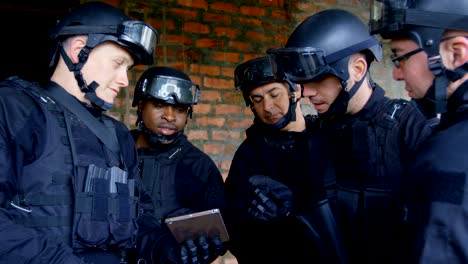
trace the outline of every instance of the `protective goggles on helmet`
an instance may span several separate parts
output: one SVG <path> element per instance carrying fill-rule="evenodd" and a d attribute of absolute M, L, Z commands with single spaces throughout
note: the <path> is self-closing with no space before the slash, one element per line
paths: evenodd
<path fill-rule="evenodd" d="M 319 48 L 308 47 L 302 48 L 294 48 L 296 47 L 287 48 L 271 49 L 267 50 L 271 60 L 273 72 L 277 78 L 281 75 L 296 83 L 304 83 L 316 80 L 327 74 L 331 74 L 345 81 L 348 77 L 344 76 L 339 70 L 335 70 L 336 63 L 351 55 L 365 50 L 369 50 L 377 61 L 381 60 L 382 54 L 382 46 L 375 36 L 371 36 L 363 41 L 359 42 L 344 49 L 336 51 L 330 54 L 325 54 L 325 51 Z"/>
<path fill-rule="evenodd" d="M 158 35 L 157 31 L 147 24 L 141 21 L 132 21 L 128 20 L 119 25 L 98 25 L 94 26 L 86 25 L 79 25 L 67 26 L 60 28 L 59 32 L 51 32 L 51 38 L 57 38 L 58 36 L 69 35 L 79 35 L 83 34 L 88 35 L 97 34 L 114 36 L 118 42 L 128 46 L 135 46 L 141 48 L 147 54 L 135 54 L 144 61 L 152 60 L 152 55 L 158 39 Z M 99 44 L 102 40 L 92 44 L 96 45 Z M 87 41 L 92 42 L 92 39 Z"/>
<path fill-rule="evenodd" d="M 314 48 L 281 48 L 277 49 L 270 49 L 266 51 L 269 56 L 271 61 L 273 72 L 277 78 L 283 76 L 296 83 L 303 83 L 314 79 L 325 74 L 329 70 L 325 60 L 325 54 L 322 49 Z"/>
<path fill-rule="evenodd" d="M 140 21 L 126 21 L 121 25 L 119 26 L 118 35 L 120 41 L 127 42 L 139 46 L 145 50 L 149 54 L 153 54 L 154 49 L 156 44 L 158 40 L 158 36 L 156 31 L 151 27 L 145 23 Z"/>
<path fill-rule="evenodd" d="M 159 100 L 166 101 L 170 101 L 175 100 L 179 104 L 188 105 L 192 105 L 197 104 L 200 100 L 200 89 L 198 85 L 189 81 L 178 78 L 166 76 L 156 76 L 151 79 L 146 79 L 141 83 L 142 87 L 140 88 L 143 94 L 145 94 Z"/>
<path fill-rule="evenodd" d="M 378 34 L 401 31 L 407 26 L 417 26 L 437 28 L 459 30 L 468 30 L 468 25 L 466 24 L 467 16 L 456 14 L 451 14 L 410 8 L 413 4 L 414 0 L 371 0 L 371 5 L 369 26 L 371 34 Z"/>
<path fill-rule="evenodd" d="M 248 61 L 237 66 L 234 73 L 235 83 L 235 87 L 240 90 L 247 89 L 250 87 L 258 86 L 275 80 L 272 70 L 272 67 L 269 58 L 265 56 Z"/>

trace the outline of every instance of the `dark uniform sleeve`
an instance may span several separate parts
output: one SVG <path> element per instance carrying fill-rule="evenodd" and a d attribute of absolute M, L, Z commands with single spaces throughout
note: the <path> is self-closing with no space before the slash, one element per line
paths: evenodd
<path fill-rule="evenodd" d="M 227 218 L 228 231 L 231 238 L 230 245 L 230 251 L 241 261 L 254 259 L 259 259 L 262 254 L 268 252 L 269 257 L 268 261 L 284 261 L 289 260 L 293 262 L 298 259 L 315 255 L 314 260 L 321 263 L 336 263 L 318 260 L 322 257 L 317 251 L 318 247 L 317 237 L 309 236 L 310 232 L 309 226 L 314 225 L 310 220 L 316 220 L 316 215 L 311 213 L 326 196 L 326 187 L 334 184 L 334 174 L 322 144 L 322 139 L 316 133 L 303 133 L 299 134 L 289 133 L 287 138 L 295 137 L 294 151 L 290 151 L 284 146 L 266 144 L 263 137 L 249 137 L 240 145 L 235 154 L 226 181 L 226 189 L 228 209 Z M 253 197 L 253 189 L 248 179 L 253 175 L 265 175 L 283 183 L 292 191 L 294 199 L 291 214 L 286 217 L 280 217 L 266 223 L 255 220 L 249 212 Z M 307 226 L 303 220 L 298 221 L 299 217 L 308 221 Z"/>
<path fill-rule="evenodd" d="M 408 160 L 415 152 L 421 143 L 425 141 L 433 132 L 437 125 L 439 121 L 437 118 L 428 119 L 413 103 L 409 103 L 407 112 L 405 116 L 404 115 L 402 121 L 401 133 L 403 133 L 403 140 L 404 142 L 400 145 L 404 147 L 402 154 L 403 155 L 402 160 Z"/>
<path fill-rule="evenodd" d="M 468 241 L 468 233 L 466 229 L 468 210 L 467 174 L 468 170 L 466 145 L 461 142 L 467 142 L 468 125 L 455 126 L 440 133 L 436 134 L 421 146 L 409 170 L 409 175 L 412 179 L 410 187 L 412 197 L 409 208 L 408 216 L 411 232 L 415 231 L 416 233 L 410 246 L 414 253 L 415 263 L 468 263 L 468 251 L 466 246 Z"/>
<path fill-rule="evenodd" d="M 224 214 L 226 204 L 223 178 L 215 164 L 210 157 L 195 147 L 191 143 L 187 143 L 188 150 L 177 167 L 175 183 L 176 193 L 181 208 L 174 208 L 166 217 L 174 216 L 217 208 Z M 139 217 L 139 245 L 138 247 L 140 256 L 148 260 L 151 259 L 155 263 L 179 263 L 181 258 L 179 245 L 174 238 L 165 224 L 161 222 L 148 212 L 146 212 Z M 146 201 L 152 200 L 146 192 Z M 147 205 L 151 206 L 147 201 Z"/>
<path fill-rule="evenodd" d="M 249 243 L 248 238 L 255 237 L 254 232 L 255 226 L 259 224 L 254 222 L 252 217 L 248 213 L 248 208 L 252 199 L 250 185 L 248 182 L 249 177 L 254 174 L 262 174 L 261 171 L 253 171 L 258 167 L 253 164 L 256 160 L 254 156 L 257 152 L 252 149 L 248 143 L 249 142 L 244 141 L 237 150 L 231 164 L 228 176 L 225 183 L 227 200 L 226 223 L 230 239 L 229 250 L 238 258 L 242 258 L 241 254 L 245 254 L 240 250 L 245 247 L 245 243 Z"/>
<path fill-rule="evenodd" d="M 33 229 L 15 223 L 10 212 L 17 209 L 9 204 L 18 192 L 17 186 L 28 179 L 21 179 L 22 168 L 38 158 L 44 148 L 46 133 L 45 125 L 46 121 L 39 105 L 31 98 L 22 92 L 6 87 L 0 87 L 0 214 L 0 262 L 7 263 L 81 263 L 80 259 L 73 254 L 69 246 L 37 232 Z"/>

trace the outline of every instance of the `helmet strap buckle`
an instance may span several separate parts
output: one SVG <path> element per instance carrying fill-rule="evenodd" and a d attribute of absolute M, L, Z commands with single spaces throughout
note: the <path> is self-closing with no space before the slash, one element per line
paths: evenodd
<path fill-rule="evenodd" d="M 441 57 L 440 55 L 436 55 L 428 58 L 428 62 L 429 68 L 434 75 L 437 76 L 442 75 L 445 69 L 445 68 L 442 62 Z"/>
<path fill-rule="evenodd" d="M 88 46 L 84 46 L 81 50 L 79 54 L 78 55 L 79 61 L 82 63 L 86 62 L 90 53 L 91 53 L 92 50 L 93 49 Z"/>

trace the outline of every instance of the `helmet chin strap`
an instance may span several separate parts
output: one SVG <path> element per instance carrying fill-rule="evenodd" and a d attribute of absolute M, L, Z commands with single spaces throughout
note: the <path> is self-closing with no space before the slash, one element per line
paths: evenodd
<path fill-rule="evenodd" d="M 89 100 L 93 105 L 94 106 L 104 111 L 110 110 L 113 107 L 113 103 L 110 103 L 106 102 L 98 97 L 94 89 L 94 91 L 89 92 L 85 92 L 85 98 Z M 97 83 L 93 81 L 93 83 Z"/>
<path fill-rule="evenodd" d="M 468 63 L 466 63 L 453 70 L 447 69 L 445 69 L 445 73 L 448 79 L 453 82 L 457 81 L 463 77 L 464 77 L 467 72 L 468 74 Z"/>
<path fill-rule="evenodd" d="M 435 77 L 433 83 L 434 89 L 428 90 L 429 94 L 427 94 L 429 100 L 433 102 L 434 114 L 443 113 L 447 111 L 447 91 L 446 91 L 449 81 L 448 77 L 446 75 L 447 68 L 443 65 L 441 57 L 438 52 L 431 53 L 431 50 L 427 50 L 426 52 L 428 55 L 428 60 L 427 58 L 429 68 Z M 429 56 L 429 54 L 435 54 L 433 56 Z"/>
<path fill-rule="evenodd" d="M 65 63 L 70 71 L 74 73 L 75 78 L 81 91 L 85 93 L 85 98 L 89 100 L 94 106 L 104 111 L 110 110 L 113 106 L 113 103 L 108 103 L 98 97 L 95 91 L 99 84 L 93 80 L 89 86 L 84 79 L 81 70 L 87 60 L 89 55 L 92 50 L 93 49 L 87 46 L 83 47 L 78 56 L 79 62 L 73 65 L 73 63 L 64 50 L 61 43 L 59 49 Z"/>
<path fill-rule="evenodd" d="M 466 63 L 461 66 L 457 68 L 452 70 L 445 67 L 442 63 L 440 57 L 436 57 L 430 65 L 431 72 L 435 75 L 434 81 L 422 99 L 417 100 L 423 108 L 423 109 L 427 114 L 429 116 L 434 116 L 439 113 L 444 113 L 447 111 L 448 107 L 447 89 L 449 82 L 454 82 L 462 78 L 468 71 L 468 63 Z"/>
<path fill-rule="evenodd" d="M 367 73 L 357 82 L 350 88 L 352 89 L 347 89 L 347 81 L 342 79 L 341 83 L 342 89 L 332 104 L 331 104 L 329 110 L 324 113 L 318 115 L 322 118 L 327 119 L 337 116 L 344 115 L 347 111 L 348 106 L 351 99 L 356 93 L 361 86 L 369 72 L 365 72 Z"/>

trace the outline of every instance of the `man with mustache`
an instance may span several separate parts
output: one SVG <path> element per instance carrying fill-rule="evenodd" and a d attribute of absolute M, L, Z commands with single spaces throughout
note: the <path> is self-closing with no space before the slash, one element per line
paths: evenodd
<path fill-rule="evenodd" d="M 188 119 L 192 117 L 193 107 L 200 99 L 200 88 L 184 72 L 168 67 L 158 66 L 150 68 L 144 72 L 136 84 L 133 103 L 137 108 L 138 119 L 137 124 L 138 128 L 132 131 L 139 155 L 142 184 L 151 194 L 154 207 L 147 209 L 153 217 L 148 217 L 141 221 L 140 232 L 140 237 L 145 234 L 152 236 L 149 243 L 143 241 L 139 241 L 138 249 L 141 257 L 149 263 L 209 263 L 226 252 L 226 248 L 220 240 L 204 237 L 193 240 L 187 240 L 179 246 L 165 224 L 164 219 L 191 213 L 217 208 L 224 212 L 225 202 L 223 179 L 217 167 L 210 157 L 189 142 L 184 132 Z"/>

